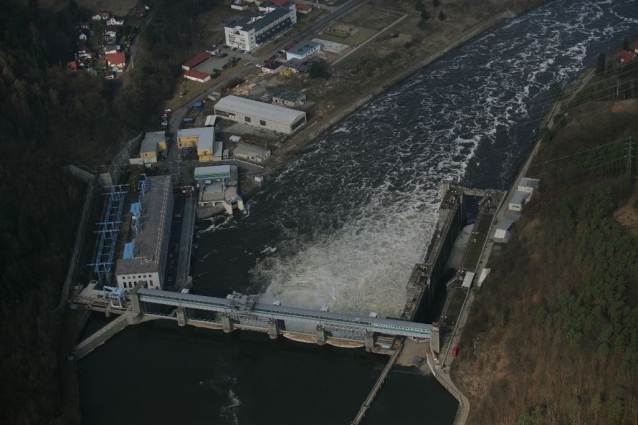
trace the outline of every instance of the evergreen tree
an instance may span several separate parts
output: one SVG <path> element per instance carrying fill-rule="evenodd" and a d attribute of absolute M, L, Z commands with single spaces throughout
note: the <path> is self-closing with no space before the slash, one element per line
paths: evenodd
<path fill-rule="evenodd" d="M 440 0 L 433 0 L 433 6 L 436 7 L 440 6 L 441 2 L 440 4 Z"/>
<path fill-rule="evenodd" d="M 623 43 L 623 50 L 627 50 L 627 51 L 631 50 L 629 46 L 629 42 L 627 38 L 625 36 Z"/>
<path fill-rule="evenodd" d="M 426 21 L 429 19 L 429 16 L 426 10 L 425 9 L 421 11 L 421 20 Z"/>
<path fill-rule="evenodd" d="M 442 12 L 444 11 L 440 11 L 439 16 L 440 17 L 438 17 L 440 21 L 444 21 L 446 19 L 446 15 Z"/>
<path fill-rule="evenodd" d="M 426 8 L 425 7 L 423 3 L 422 0 L 416 0 L 415 9 L 418 11 L 422 11 Z"/>
<path fill-rule="evenodd" d="M 604 53 L 600 53 L 597 59 L 596 74 L 601 74 L 605 72 L 606 64 L 606 56 Z"/>

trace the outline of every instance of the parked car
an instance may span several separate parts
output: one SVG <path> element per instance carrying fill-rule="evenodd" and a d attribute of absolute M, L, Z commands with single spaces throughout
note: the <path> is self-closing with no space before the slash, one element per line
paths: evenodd
<path fill-rule="evenodd" d="M 227 53 L 223 53 L 218 56 L 221 58 L 223 58 L 228 56 L 228 55 Z"/>
<path fill-rule="evenodd" d="M 213 68 L 213 73 L 221 73 L 222 71 L 216 68 L 214 70 Z"/>

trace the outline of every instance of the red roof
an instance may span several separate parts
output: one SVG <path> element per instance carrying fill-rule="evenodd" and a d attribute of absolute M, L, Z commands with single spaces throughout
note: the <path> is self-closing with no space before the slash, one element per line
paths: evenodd
<path fill-rule="evenodd" d="M 312 6 L 305 4 L 298 4 L 300 3 L 296 4 L 296 8 L 299 10 L 312 10 Z"/>
<path fill-rule="evenodd" d="M 76 70 L 77 66 L 77 63 L 74 61 L 72 61 L 68 63 L 69 68 L 73 70 Z"/>
<path fill-rule="evenodd" d="M 621 53 L 621 61 L 622 63 L 626 63 L 632 60 L 637 55 L 633 52 L 625 50 L 624 50 Z"/>
<path fill-rule="evenodd" d="M 110 54 L 106 54 L 105 57 L 109 65 L 116 65 L 125 64 L 126 62 L 126 57 L 124 52 L 120 52 L 118 53 Z"/>
<path fill-rule="evenodd" d="M 267 0 L 278 6 L 280 6 L 284 4 L 289 3 L 292 1 L 290 0 Z"/>
<path fill-rule="evenodd" d="M 184 76 L 188 76 L 190 77 L 204 80 L 209 77 L 209 74 L 207 74 L 203 72 L 191 70 L 189 70 L 184 72 Z"/>
<path fill-rule="evenodd" d="M 183 67 L 190 68 L 194 67 L 201 63 L 205 60 L 209 58 L 210 58 L 210 54 L 206 52 L 202 52 L 193 58 L 183 65 Z"/>

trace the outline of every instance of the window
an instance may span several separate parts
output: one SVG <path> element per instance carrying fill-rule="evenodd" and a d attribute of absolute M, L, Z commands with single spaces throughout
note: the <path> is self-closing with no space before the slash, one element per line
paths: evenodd
<path fill-rule="evenodd" d="M 262 126 L 266 126 L 266 121 L 264 120 L 260 120 L 260 125 Z"/>
<path fill-rule="evenodd" d="M 245 122 L 251 123 L 249 122 L 251 122 L 251 118 L 247 116 L 245 118 Z"/>

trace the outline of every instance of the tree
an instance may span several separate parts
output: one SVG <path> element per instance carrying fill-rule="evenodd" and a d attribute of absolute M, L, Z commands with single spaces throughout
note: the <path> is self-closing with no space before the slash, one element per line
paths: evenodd
<path fill-rule="evenodd" d="M 631 50 L 629 46 L 629 42 L 627 38 L 625 36 L 623 43 L 623 50 L 627 50 L 627 51 Z"/>
<path fill-rule="evenodd" d="M 440 17 L 438 17 L 440 21 L 444 21 L 446 18 L 446 16 L 443 11 L 440 11 L 439 16 Z"/>
<path fill-rule="evenodd" d="M 440 4 L 440 0 L 433 0 L 433 6 L 436 7 L 440 6 L 441 2 Z"/>
<path fill-rule="evenodd" d="M 605 72 L 606 64 L 606 56 L 604 53 L 600 53 L 597 59 L 596 72 L 596 74 L 601 74 Z"/>
<path fill-rule="evenodd" d="M 425 9 L 425 5 L 423 4 L 422 0 L 416 0 L 415 8 L 417 11 L 421 11 Z"/>
<path fill-rule="evenodd" d="M 313 62 L 309 70 L 309 75 L 311 79 L 323 78 L 328 79 L 330 75 L 329 74 L 325 66 L 325 63 L 321 62 Z"/>
<path fill-rule="evenodd" d="M 429 18 L 429 16 L 426 10 L 424 8 L 421 12 L 421 20 L 427 21 Z"/>
<path fill-rule="evenodd" d="M 426 26 L 426 21 L 422 19 L 423 20 L 420 20 L 418 24 L 418 28 L 422 30 L 425 30 Z"/>

